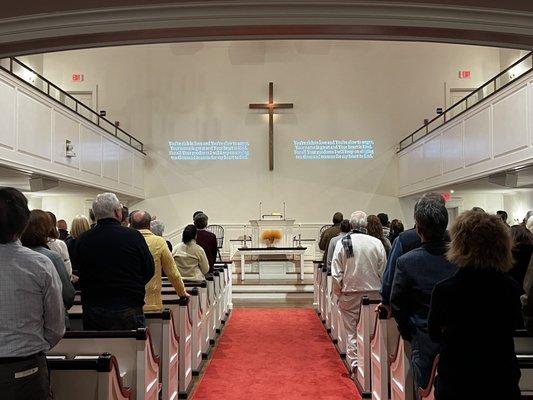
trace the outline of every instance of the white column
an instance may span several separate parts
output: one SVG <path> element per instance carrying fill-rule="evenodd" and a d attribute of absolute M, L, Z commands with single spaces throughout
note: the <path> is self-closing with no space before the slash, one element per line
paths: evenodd
<path fill-rule="evenodd" d="M 301 279 L 303 282 L 304 278 L 304 253 L 302 252 L 300 256 L 300 273 Z"/>

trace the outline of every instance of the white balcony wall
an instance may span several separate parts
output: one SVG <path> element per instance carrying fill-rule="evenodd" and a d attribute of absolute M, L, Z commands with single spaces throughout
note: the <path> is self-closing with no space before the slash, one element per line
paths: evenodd
<path fill-rule="evenodd" d="M 439 128 L 426 137 L 399 153 L 399 196 L 402 197 L 478 178 L 533 162 L 533 73 L 529 73 Z"/>
<path fill-rule="evenodd" d="M 144 198 L 144 155 L 90 122 L 0 69 L 0 165 L 18 168 L 68 182 L 99 188 L 138 198 Z M 66 157 L 65 152 L 66 140 L 70 140 L 77 156 L 73 158 Z"/>

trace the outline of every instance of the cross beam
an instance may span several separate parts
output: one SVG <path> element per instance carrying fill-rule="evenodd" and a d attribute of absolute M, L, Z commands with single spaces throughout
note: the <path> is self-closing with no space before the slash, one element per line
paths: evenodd
<path fill-rule="evenodd" d="M 274 97 L 273 90 L 273 82 L 269 82 L 269 98 L 268 103 L 255 103 L 249 104 L 249 109 L 257 109 L 268 110 L 269 120 L 269 169 L 271 172 L 274 168 L 274 124 L 273 117 L 276 109 L 292 109 L 294 105 L 291 103 L 275 103 L 273 97 Z"/>

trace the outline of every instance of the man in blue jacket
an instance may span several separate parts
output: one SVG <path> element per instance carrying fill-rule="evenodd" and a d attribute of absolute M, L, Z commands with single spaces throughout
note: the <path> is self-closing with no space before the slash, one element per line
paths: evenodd
<path fill-rule="evenodd" d="M 439 282 L 452 276 L 456 272 L 457 266 L 446 259 L 447 245 L 445 237 L 448 220 L 448 214 L 445 206 L 442 201 L 432 196 L 424 196 L 417 203 L 415 210 L 416 231 L 421 241 L 421 246 L 398 258 L 392 286 L 390 302 L 393 316 L 397 322 L 402 338 L 411 343 L 411 358 L 417 387 L 425 388 L 430 378 L 433 361 L 439 350 L 439 345 L 432 342 L 428 333 L 427 325 L 431 296 L 434 286 Z"/>

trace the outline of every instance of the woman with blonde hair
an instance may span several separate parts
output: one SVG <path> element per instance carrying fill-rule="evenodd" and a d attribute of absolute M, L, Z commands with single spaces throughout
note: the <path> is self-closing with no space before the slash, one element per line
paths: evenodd
<path fill-rule="evenodd" d="M 442 346 L 438 368 L 435 396 L 436 400 L 495 399 L 519 400 L 521 396 L 519 387 L 520 371 L 515 354 L 513 332 L 524 325 L 521 314 L 520 291 L 517 284 L 507 273 L 513 265 L 512 249 L 513 245 L 509 230 L 498 216 L 474 211 L 469 211 L 459 215 L 451 229 L 451 242 L 447 257 L 460 268 L 455 275 L 437 284 L 433 290 L 428 323 L 430 338 Z"/>
<path fill-rule="evenodd" d="M 76 262 L 75 251 L 77 238 L 82 234 L 90 229 L 90 225 L 89 221 L 87 217 L 83 215 L 77 215 L 73 220 L 71 226 L 70 234 L 66 241 L 66 244 L 72 265 L 73 271 L 73 275 L 77 277 L 78 275 L 77 270 L 78 270 Z"/>

